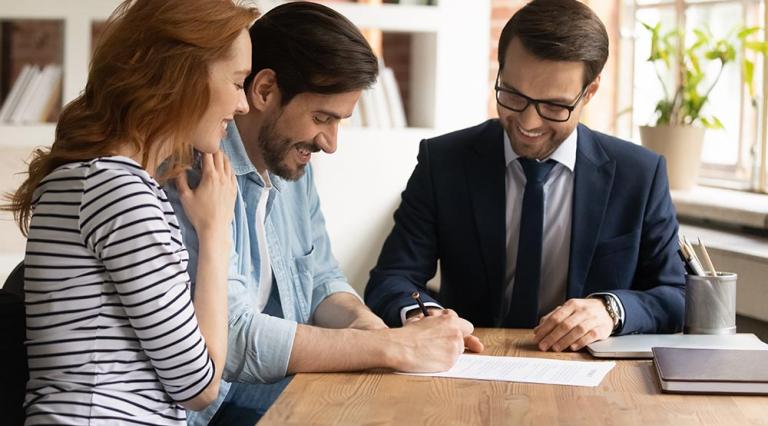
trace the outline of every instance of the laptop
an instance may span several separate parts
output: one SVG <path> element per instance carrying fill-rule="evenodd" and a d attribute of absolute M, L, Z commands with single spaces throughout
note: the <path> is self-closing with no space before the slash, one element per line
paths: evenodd
<path fill-rule="evenodd" d="M 764 343 L 753 334 L 749 333 L 738 333 L 740 334 L 718 335 L 683 334 L 638 334 L 612 337 L 589 344 L 587 348 L 591 355 L 598 358 L 645 358 L 650 359 L 654 357 L 651 348 L 656 347 L 705 349 L 733 349 L 756 350 L 768 350 L 768 344 Z"/>

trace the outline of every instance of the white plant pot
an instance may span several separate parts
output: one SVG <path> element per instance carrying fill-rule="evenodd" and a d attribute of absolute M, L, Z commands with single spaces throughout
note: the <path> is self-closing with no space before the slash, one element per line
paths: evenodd
<path fill-rule="evenodd" d="M 687 190 L 695 186 L 701 163 L 701 154 L 705 129 L 700 127 L 682 126 L 639 126 L 642 145 L 651 150 L 665 157 L 667 164 L 667 169 L 670 189 L 681 190 Z"/>

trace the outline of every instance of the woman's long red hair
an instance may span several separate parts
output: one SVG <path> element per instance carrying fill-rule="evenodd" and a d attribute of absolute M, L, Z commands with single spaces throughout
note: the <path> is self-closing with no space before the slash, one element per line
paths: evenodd
<path fill-rule="evenodd" d="M 126 143 L 142 154 L 142 166 L 147 167 L 150 153 L 159 151 L 159 147 L 151 145 L 161 142 L 169 144 L 161 149 L 171 154 L 162 178 L 172 178 L 190 165 L 192 160 L 191 133 L 204 113 L 209 101 L 208 68 L 213 61 L 226 58 L 234 39 L 258 17 L 257 9 L 235 5 L 231 0 L 125 0 L 112 14 L 96 48 L 91 62 L 87 85 L 83 93 L 63 108 L 57 124 L 55 140 L 49 149 L 38 148 L 32 153 L 27 178 L 15 192 L 7 195 L 8 203 L 2 209 L 12 212 L 23 234 L 27 236 L 34 191 L 44 177 L 63 164 L 115 154 Z"/>

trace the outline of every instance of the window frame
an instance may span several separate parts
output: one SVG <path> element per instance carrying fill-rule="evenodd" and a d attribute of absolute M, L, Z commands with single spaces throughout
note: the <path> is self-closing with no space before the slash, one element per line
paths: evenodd
<path fill-rule="evenodd" d="M 744 109 L 748 102 L 745 87 L 740 84 L 739 99 L 739 121 L 736 163 L 727 165 L 702 162 L 698 180 L 700 184 L 747 191 L 768 192 L 768 155 L 767 136 L 768 116 L 766 112 L 766 99 L 768 99 L 768 71 L 766 61 L 760 60 L 758 67 L 763 72 L 755 75 L 755 81 L 761 86 L 757 112 L 751 113 Z M 620 26 L 619 49 L 621 58 L 619 65 L 620 73 L 617 94 L 620 105 L 625 105 L 622 111 L 631 111 L 634 101 L 636 60 L 635 55 L 636 36 L 635 32 L 637 11 L 644 9 L 672 9 L 677 28 L 685 28 L 686 20 L 686 12 L 689 8 L 721 4 L 741 4 L 743 22 L 750 22 L 748 16 L 752 10 L 762 11 L 756 22 L 750 23 L 765 28 L 768 21 L 768 10 L 765 0 L 672 0 L 646 1 L 641 4 L 636 0 L 623 0 L 620 10 Z M 620 114 L 616 121 L 616 128 L 622 135 L 631 139 L 638 140 L 637 126 L 645 123 L 637 123 L 632 113 Z M 756 142 L 753 144 L 746 140 L 745 133 L 754 133 Z M 750 152 L 754 148 L 759 159 L 758 164 L 754 164 Z M 747 128 L 749 119 L 754 120 L 754 127 Z M 768 40 L 768 31 L 763 31 L 764 39 Z M 744 115 L 751 114 L 751 118 Z"/>

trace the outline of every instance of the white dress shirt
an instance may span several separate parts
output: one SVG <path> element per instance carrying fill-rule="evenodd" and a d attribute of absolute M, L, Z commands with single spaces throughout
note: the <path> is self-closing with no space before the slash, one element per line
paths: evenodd
<path fill-rule="evenodd" d="M 569 265 L 574 175 L 577 147 L 577 132 L 575 129 L 548 159 L 556 162 L 543 187 L 544 195 L 544 205 L 542 253 L 538 308 L 540 315 L 546 314 L 565 301 Z M 512 148 L 508 135 L 504 131 L 504 151 L 506 167 L 505 185 L 506 189 L 506 234 L 507 262 L 505 271 L 502 309 L 495 323 L 500 327 L 509 313 L 515 277 L 522 203 L 526 181 L 525 174 L 519 161 L 516 161 L 519 156 Z"/>

